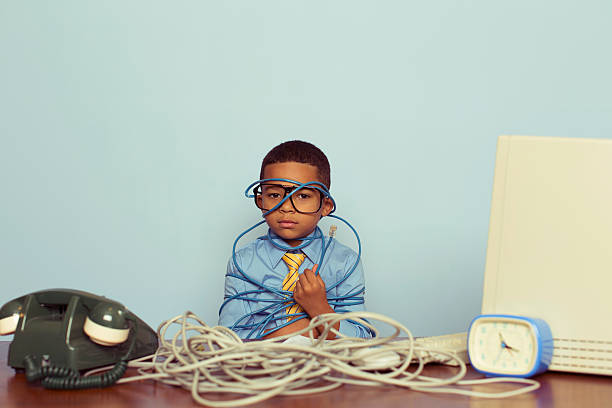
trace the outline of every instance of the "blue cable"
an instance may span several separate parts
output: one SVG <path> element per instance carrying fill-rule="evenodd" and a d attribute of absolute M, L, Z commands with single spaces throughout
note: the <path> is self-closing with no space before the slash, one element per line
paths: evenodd
<path fill-rule="evenodd" d="M 267 303 L 270 304 L 245 314 L 236 320 L 230 328 L 234 330 L 250 330 L 246 338 L 259 339 L 268 334 L 297 321 L 309 317 L 303 312 L 288 315 L 283 311 L 292 304 L 295 304 L 292 291 L 267 286 L 251 277 L 237 264 L 236 247 L 241 238 L 266 221 L 262 220 L 238 235 L 232 246 L 232 261 L 239 274 L 232 274 L 228 275 L 250 283 L 259 289 L 241 292 L 226 298 L 219 309 L 219 315 L 230 301 L 237 300 Z M 331 200 L 333 207 L 328 216 L 338 219 L 348 226 L 355 235 L 358 245 L 358 253 L 355 262 L 342 279 L 325 289 L 328 293 L 346 280 L 355 270 L 361 258 L 361 242 L 357 232 L 350 223 L 342 218 L 332 214 L 336 209 L 336 204 L 325 185 L 319 182 L 300 183 L 292 180 L 279 178 L 256 180 L 246 188 L 245 193 L 246 198 L 255 198 L 250 189 L 263 182 L 279 181 L 293 184 L 297 186 L 271 209 L 263 213 L 261 217 L 264 217 L 282 206 L 295 193 L 300 189 L 306 187 L 320 191 L 323 196 Z M 272 245 L 284 251 L 299 250 L 309 245 L 317 239 L 321 240 L 322 249 L 316 273 L 322 268 L 325 255 L 333 239 L 331 236 L 326 240 L 320 228 L 316 226 L 313 236 L 300 238 L 303 242 L 299 245 L 294 247 L 282 244 L 273 238 L 269 228 L 267 235 L 257 238 L 269 240 Z M 328 304 L 339 307 L 359 305 L 364 303 L 363 295 L 365 288 L 358 288 L 352 293 L 341 296 L 327 296 Z M 285 321 L 265 333 L 266 326 L 270 323 L 280 320 L 288 320 L 288 317 L 295 317 L 290 321 Z M 268 314 L 258 322 L 248 323 L 250 318 L 268 312 Z M 270 293 L 273 297 L 265 299 L 259 299 L 255 296 L 262 293 Z M 357 321 L 349 320 L 353 323 L 360 326 L 373 335 L 372 330 Z M 335 311 L 341 313 L 348 311 L 341 308 Z"/>

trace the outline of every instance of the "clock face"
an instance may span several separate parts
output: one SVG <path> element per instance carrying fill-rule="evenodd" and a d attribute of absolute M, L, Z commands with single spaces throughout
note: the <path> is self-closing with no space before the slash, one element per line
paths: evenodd
<path fill-rule="evenodd" d="M 535 368 L 538 352 L 538 344 L 536 334 L 531 324 L 523 320 L 499 316 L 497 317 L 484 317 L 474 321 L 470 329 L 468 347 L 470 351 L 470 359 L 473 366 L 477 369 L 484 372 L 507 375 L 524 375 L 531 372 Z"/>

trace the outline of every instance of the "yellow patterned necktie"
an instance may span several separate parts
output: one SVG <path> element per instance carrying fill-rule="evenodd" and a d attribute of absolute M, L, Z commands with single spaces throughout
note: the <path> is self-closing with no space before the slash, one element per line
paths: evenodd
<path fill-rule="evenodd" d="M 300 266 L 306 257 L 303 253 L 297 254 L 287 252 L 283 255 L 282 259 L 286 264 L 289 270 L 283 281 L 282 289 L 288 291 L 294 291 L 299 275 L 298 271 Z M 303 309 L 297 303 L 286 308 L 286 312 L 288 315 L 303 312 Z"/>

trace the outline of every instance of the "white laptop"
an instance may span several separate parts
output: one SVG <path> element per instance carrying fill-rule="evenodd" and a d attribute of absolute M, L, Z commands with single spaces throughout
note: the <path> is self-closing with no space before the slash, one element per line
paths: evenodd
<path fill-rule="evenodd" d="M 501 136 L 498 141 L 484 283 L 482 313 L 515 314 L 541 318 L 549 323 L 554 339 L 554 355 L 549 370 L 612 375 L 612 140 L 514 136 Z"/>

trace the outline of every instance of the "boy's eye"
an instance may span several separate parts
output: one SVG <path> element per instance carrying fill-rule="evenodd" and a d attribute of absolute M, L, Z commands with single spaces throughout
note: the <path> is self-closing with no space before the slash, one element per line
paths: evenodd
<path fill-rule="evenodd" d="M 266 196 L 267 198 L 274 199 L 278 199 L 282 196 L 278 193 L 267 193 Z"/>
<path fill-rule="evenodd" d="M 307 200 L 311 198 L 312 196 L 312 195 L 305 193 L 298 193 L 297 195 L 296 193 L 297 198 L 301 200 Z"/>

